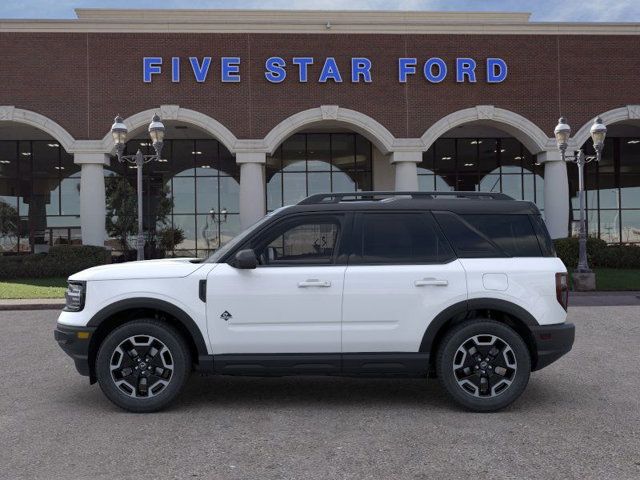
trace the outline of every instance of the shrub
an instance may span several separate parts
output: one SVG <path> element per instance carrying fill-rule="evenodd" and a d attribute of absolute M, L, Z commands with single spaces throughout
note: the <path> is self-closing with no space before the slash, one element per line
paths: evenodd
<path fill-rule="evenodd" d="M 21 256 L 0 256 L 0 279 L 30 278 L 65 277 L 82 270 L 95 266 L 110 263 L 110 252 L 104 247 L 61 245 L 50 248 L 49 253 Z"/>
<path fill-rule="evenodd" d="M 625 269 L 626 268 L 640 268 L 640 247 L 629 245 L 611 245 L 604 250 L 597 259 L 594 266 L 601 267 Z"/>
<path fill-rule="evenodd" d="M 577 266 L 579 254 L 579 245 L 578 238 L 572 237 L 571 238 L 559 239 L 554 241 L 556 252 L 558 256 L 563 262 L 567 268 L 576 268 Z M 587 242 L 587 255 L 588 261 L 591 266 L 595 266 L 596 260 L 602 256 L 602 252 L 608 247 L 605 241 L 594 237 L 588 237 Z"/>
<path fill-rule="evenodd" d="M 178 227 L 170 228 L 172 227 L 167 227 L 158 232 L 158 248 L 165 254 L 169 252 L 173 251 L 176 245 L 180 245 L 185 239 L 184 231 Z"/>
<path fill-rule="evenodd" d="M 640 247 L 629 245 L 607 245 L 605 241 L 590 236 L 587 240 L 587 254 L 590 267 L 613 268 L 640 268 Z M 558 256 L 569 269 L 577 267 L 579 252 L 579 244 L 577 238 L 567 238 L 554 241 L 556 251 Z"/>

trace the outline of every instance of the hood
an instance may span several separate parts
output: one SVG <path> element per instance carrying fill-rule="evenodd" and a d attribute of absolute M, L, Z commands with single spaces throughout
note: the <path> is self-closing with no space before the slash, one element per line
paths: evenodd
<path fill-rule="evenodd" d="M 177 278 L 186 277 L 204 265 L 204 263 L 191 263 L 195 260 L 202 260 L 195 258 L 177 258 L 173 259 L 167 259 L 139 261 L 105 265 L 93 267 L 74 274 L 68 280 L 86 281 L 107 280 L 155 279 Z"/>

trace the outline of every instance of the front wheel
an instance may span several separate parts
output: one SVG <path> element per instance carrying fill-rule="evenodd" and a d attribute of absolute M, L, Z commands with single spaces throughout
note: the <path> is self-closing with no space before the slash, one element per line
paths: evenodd
<path fill-rule="evenodd" d="M 456 402 L 468 409 L 483 412 L 500 410 L 513 402 L 522 394 L 529 380 L 531 365 L 529 350 L 520 335 L 508 326 L 492 320 L 477 319 L 464 322 L 452 329 L 444 338 L 439 348 L 436 367 L 439 380 L 447 392 Z"/>
<path fill-rule="evenodd" d="M 96 360 L 96 373 L 98 382 L 103 392 L 113 403 L 122 408 L 134 412 L 153 412 L 163 408 L 176 398 L 182 389 L 189 375 L 191 368 L 191 361 L 189 351 L 181 335 L 169 325 L 150 319 L 132 321 L 113 330 L 104 340 L 99 349 Z"/>

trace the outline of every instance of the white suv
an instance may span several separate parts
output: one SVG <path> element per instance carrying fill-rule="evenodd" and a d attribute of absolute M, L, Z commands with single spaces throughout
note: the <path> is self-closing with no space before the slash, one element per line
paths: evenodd
<path fill-rule="evenodd" d="M 73 359 L 79 372 L 98 382 L 106 396 L 118 406 L 134 412 L 156 411 L 177 397 L 192 370 L 225 375 L 325 375 L 418 377 L 437 376 L 454 401 L 475 411 L 494 411 L 512 403 L 525 389 L 531 371 L 545 367 L 572 349 L 575 326 L 565 322 L 568 296 L 566 268 L 556 255 L 538 209 L 531 202 L 515 201 L 506 195 L 462 192 L 363 192 L 347 194 L 319 194 L 271 213 L 203 261 L 196 259 L 166 259 L 90 268 L 70 277 L 66 306 L 58 320 L 54 338 Z"/>

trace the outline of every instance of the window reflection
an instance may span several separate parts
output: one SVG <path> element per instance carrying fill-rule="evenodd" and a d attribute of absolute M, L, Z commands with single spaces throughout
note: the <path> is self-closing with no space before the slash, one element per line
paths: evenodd
<path fill-rule="evenodd" d="M 239 232 L 239 168 L 232 154 L 215 139 L 180 140 L 165 140 L 161 161 L 150 162 L 144 166 L 143 179 L 145 230 L 147 237 L 155 245 L 155 255 L 195 256 L 205 257 Z M 136 170 L 120 163 L 114 157 L 111 162 L 110 172 L 105 170 L 105 176 L 115 181 L 126 182 L 135 190 Z M 128 142 L 126 151 L 134 153 L 139 147 L 144 154 L 152 154 L 152 147 L 147 140 L 133 140 Z M 171 237 L 168 232 L 176 228 L 182 233 L 180 242 L 161 243 L 163 236 L 170 239 L 180 237 Z M 110 239 L 109 244 L 115 248 L 119 248 L 116 239 Z M 164 219 L 160 214 L 166 210 Z M 161 244 L 168 248 L 162 249 Z"/>
<path fill-rule="evenodd" d="M 418 165 L 419 187 L 421 191 L 450 191 L 454 190 L 467 191 L 498 192 L 506 193 L 516 199 L 532 201 L 543 209 L 543 168 L 534 164 L 533 157 L 519 141 L 513 138 L 439 138 L 423 156 L 422 162 Z"/>
<path fill-rule="evenodd" d="M 9 253 L 27 253 L 45 251 L 49 246 L 61 244 L 80 243 L 79 198 L 79 166 L 73 163 L 73 156 L 69 154 L 54 140 L 0 141 L 0 252 Z"/>
<path fill-rule="evenodd" d="M 366 138 L 354 133 L 307 133 L 294 135 L 285 141 L 272 156 L 267 157 L 266 172 L 266 194 L 267 210 L 271 211 L 284 205 L 294 204 L 314 193 L 363 191 L 372 189 L 372 145 Z"/>
<path fill-rule="evenodd" d="M 640 243 L 638 216 L 640 209 L 640 138 L 608 136 L 605 141 L 602 160 L 598 162 L 590 162 L 585 169 L 585 181 L 588 233 L 611 243 Z M 576 165 L 568 164 L 569 188 L 572 208 L 571 217 L 573 232 L 577 232 L 579 216 L 578 185 L 578 174 Z M 594 155 L 592 144 L 590 140 L 582 147 L 587 155 Z"/>

